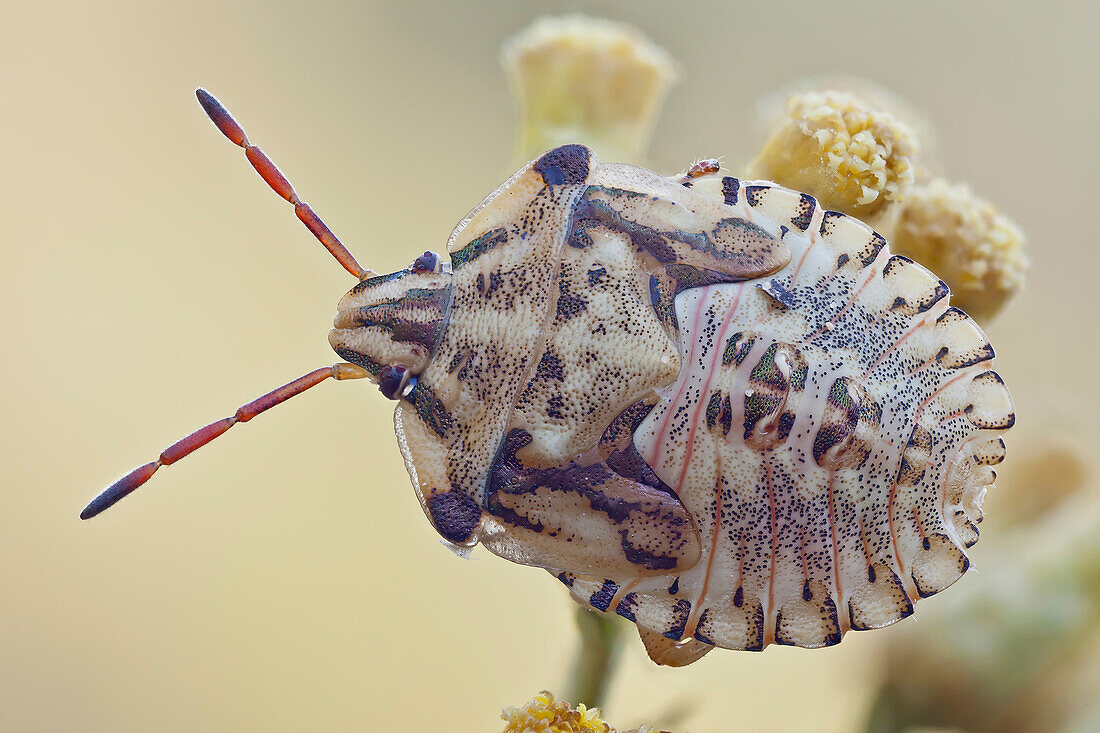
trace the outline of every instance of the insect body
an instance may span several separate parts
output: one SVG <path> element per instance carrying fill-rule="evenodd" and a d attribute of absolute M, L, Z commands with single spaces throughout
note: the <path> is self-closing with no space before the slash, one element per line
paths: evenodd
<path fill-rule="evenodd" d="M 710 160 L 695 165 L 681 178 L 667 178 L 639 167 L 599 163 L 584 146 L 568 145 L 548 152 L 513 175 L 458 224 L 448 243 L 450 267 L 428 252 L 406 270 L 380 277 L 361 268 L 341 246 L 329 247 L 361 281 L 340 302 L 329 344 L 347 363 L 313 373 L 185 439 L 104 492 L 85 512 L 93 515 L 142 484 L 158 466 L 172 462 L 239 422 L 326 378 L 371 378 L 397 405 L 395 424 L 400 447 L 423 509 L 441 536 L 458 545 L 482 544 L 503 558 L 551 570 L 582 604 L 634 620 L 655 662 L 689 664 L 714 646 L 759 650 L 771 642 L 815 648 L 838 643 L 846 630 L 885 626 L 912 614 L 912 600 L 946 588 L 966 570 L 985 491 L 1005 450 L 999 434 L 1014 422 L 1010 397 L 990 365 L 994 352 L 975 322 L 948 304 L 947 286 L 918 264 L 890 253 L 885 241 L 857 219 L 821 209 L 812 197 L 772 185 L 722 176 Z M 200 92 L 205 109 L 316 233 L 339 245 L 274 168 L 213 98 Z"/>

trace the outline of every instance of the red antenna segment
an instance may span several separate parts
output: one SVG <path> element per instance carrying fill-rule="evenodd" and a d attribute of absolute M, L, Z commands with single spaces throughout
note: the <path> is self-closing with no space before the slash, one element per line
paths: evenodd
<path fill-rule="evenodd" d="M 348 363 L 339 363 L 332 366 L 315 370 L 239 408 L 232 416 L 207 425 L 168 447 L 160 454 L 159 458 L 136 469 L 117 481 L 92 500 L 80 514 L 81 519 L 89 519 L 110 507 L 148 481 L 160 467 L 172 464 L 212 441 L 240 422 L 245 422 L 330 378 L 338 380 L 367 378 L 371 376 L 364 368 Z"/>
<path fill-rule="evenodd" d="M 294 206 L 295 213 L 310 231 L 346 270 L 361 281 L 378 275 L 371 270 L 362 267 L 331 230 L 317 215 L 309 205 L 301 201 L 291 184 L 278 168 L 259 147 L 251 144 L 243 128 L 217 99 L 204 89 L 200 88 L 195 91 L 199 102 L 218 129 L 231 141 L 245 150 L 246 157 L 265 182 L 279 195 Z"/>

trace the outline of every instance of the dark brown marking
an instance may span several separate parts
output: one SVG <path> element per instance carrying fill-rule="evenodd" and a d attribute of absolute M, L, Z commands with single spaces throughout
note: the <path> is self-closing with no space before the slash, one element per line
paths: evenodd
<path fill-rule="evenodd" d="M 792 225 L 801 231 L 805 231 L 808 227 L 812 219 L 816 206 L 816 200 L 808 194 L 801 193 L 798 213 L 791 221 Z"/>
<path fill-rule="evenodd" d="M 513 428 L 502 442 L 496 458 L 493 462 L 485 499 L 486 509 L 505 522 L 541 533 L 544 526 L 506 506 L 499 498 L 501 494 L 520 496 L 544 488 L 551 491 L 577 494 L 587 501 L 593 512 L 604 514 L 609 522 L 623 526 L 620 530 L 621 547 L 625 558 L 632 563 L 648 570 L 672 570 L 678 565 L 678 553 L 695 531 L 690 518 L 668 513 L 668 501 L 676 498 L 669 489 L 666 498 L 660 495 L 650 499 L 631 500 L 607 493 L 601 488 L 610 482 L 622 481 L 621 474 L 616 474 L 607 463 L 592 463 L 583 465 L 573 462 L 561 468 L 540 469 L 524 466 L 517 456 L 518 452 L 531 443 L 531 434 L 524 430 Z M 664 524 L 670 555 L 660 555 L 648 548 L 635 546 L 628 537 L 634 521 L 656 521 Z"/>
<path fill-rule="evenodd" d="M 762 651 L 764 647 L 764 614 L 762 604 L 756 603 L 752 619 L 755 636 L 753 640 L 746 645 L 746 651 Z"/>
<path fill-rule="evenodd" d="M 636 622 L 635 612 L 637 604 L 637 593 L 629 593 L 616 605 L 616 613 L 632 622 Z"/>
<path fill-rule="evenodd" d="M 827 595 L 823 604 L 823 608 L 829 618 L 831 631 L 826 637 L 824 644 L 826 646 L 832 646 L 840 643 L 842 636 L 840 629 L 838 613 L 834 599 L 831 596 Z"/>
<path fill-rule="evenodd" d="M 723 355 L 722 362 L 723 366 L 728 366 L 732 364 L 740 365 L 745 359 L 755 343 L 755 337 L 742 341 L 743 337 L 743 332 L 737 332 L 730 337 L 727 341 Z"/>
<path fill-rule="evenodd" d="M 373 303 L 353 311 L 355 327 L 376 327 L 388 332 L 391 339 L 397 342 L 421 344 L 430 353 L 434 351 L 441 338 L 451 305 L 451 287 L 434 289 L 422 288 L 410 288 L 403 297 Z"/>
<path fill-rule="evenodd" d="M 782 283 L 777 280 L 771 280 L 758 286 L 761 291 L 770 298 L 772 304 L 780 308 L 785 309 L 792 307 L 794 304 L 794 295 Z"/>
<path fill-rule="evenodd" d="M 673 622 L 669 629 L 663 633 L 664 636 L 673 640 L 678 641 L 682 639 L 685 631 L 687 622 L 690 616 L 692 605 L 688 600 L 680 598 L 676 600 L 673 610 Z"/>
<path fill-rule="evenodd" d="M 882 249 L 887 243 L 886 239 L 876 232 L 872 234 L 871 243 L 871 248 L 868 254 L 861 259 L 863 266 L 868 266 L 875 260 Z"/>
<path fill-rule="evenodd" d="M 713 429 L 718 425 L 722 394 L 718 391 L 714 391 L 711 395 L 706 408 L 706 423 L 709 428 Z"/>
<path fill-rule="evenodd" d="M 584 184 L 589 174 L 590 156 L 589 149 L 581 145 L 572 144 L 562 146 L 549 151 L 536 161 L 533 167 L 542 177 L 547 186 Z"/>
<path fill-rule="evenodd" d="M 373 375 L 378 376 L 385 365 L 371 359 L 366 355 L 344 347 L 336 347 L 334 350 L 336 354 L 345 360 L 365 369 Z"/>
<path fill-rule="evenodd" d="M 708 620 L 709 609 L 704 609 L 699 618 L 693 637 L 697 640 L 704 643 L 714 645 L 714 642 L 699 629 L 701 629 L 706 627 Z"/>
<path fill-rule="evenodd" d="M 588 302 L 585 298 L 570 291 L 568 282 L 563 279 L 558 281 L 560 293 L 557 300 L 556 313 L 559 320 L 568 320 L 584 312 L 587 308 Z"/>
<path fill-rule="evenodd" d="M 620 532 L 622 550 L 627 560 L 634 564 L 650 570 L 665 569 L 670 570 L 675 568 L 678 563 L 676 556 L 660 555 L 634 545 L 629 540 L 629 531 L 625 529 Z"/>
<path fill-rule="evenodd" d="M 446 491 L 430 496 L 427 503 L 433 525 L 442 536 L 454 543 L 465 543 L 481 519 L 481 510 L 473 499 L 466 494 L 454 491 Z"/>
<path fill-rule="evenodd" d="M 780 441 L 785 441 L 788 437 L 795 421 L 795 414 L 789 411 L 786 411 L 780 416 L 777 428 L 778 437 Z"/>
<path fill-rule="evenodd" d="M 594 608 L 601 611 L 607 611 L 611 601 L 618 589 L 617 584 L 610 580 L 605 580 L 600 590 L 593 594 L 589 599 L 589 604 Z"/>
<path fill-rule="evenodd" d="M 819 234 L 823 236 L 827 236 L 832 228 L 834 220 L 846 216 L 845 214 L 835 211 L 825 211 L 822 217 L 822 221 L 819 230 Z"/>
<path fill-rule="evenodd" d="M 543 354 L 536 368 L 535 378 L 538 380 L 552 380 L 560 382 L 564 381 L 564 367 L 560 358 L 552 349 L 548 348 Z"/>
<path fill-rule="evenodd" d="M 453 425 L 454 419 L 447 410 L 445 406 L 424 383 L 418 382 L 405 398 L 413 405 L 422 421 L 438 435 L 443 438 Z"/>
<path fill-rule="evenodd" d="M 722 185 L 724 201 L 726 205 L 736 205 L 738 202 L 738 196 L 740 185 L 740 181 L 736 178 L 727 176 L 722 179 Z"/>
<path fill-rule="evenodd" d="M 772 187 L 761 185 L 750 185 L 745 187 L 746 202 L 753 208 L 761 204 L 766 193 Z"/>
<path fill-rule="evenodd" d="M 637 428 L 655 406 L 651 403 L 643 400 L 634 403 L 613 419 L 600 440 L 600 451 L 610 468 L 621 476 L 676 498 L 675 491 L 661 480 L 641 456 L 633 442 L 633 435 Z"/>
<path fill-rule="evenodd" d="M 501 227 L 489 231 L 469 243 L 461 249 L 455 252 L 451 256 L 453 268 L 457 269 L 474 260 L 499 245 L 506 243 L 508 239 L 507 231 Z"/>

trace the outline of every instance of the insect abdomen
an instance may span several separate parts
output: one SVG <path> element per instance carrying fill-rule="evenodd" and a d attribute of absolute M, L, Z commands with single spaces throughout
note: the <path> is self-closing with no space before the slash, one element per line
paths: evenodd
<path fill-rule="evenodd" d="M 615 599 L 638 623 L 676 640 L 687 637 L 730 648 L 759 649 L 771 642 L 813 647 L 837 643 L 846 630 L 886 626 L 912 613 L 912 601 L 946 588 L 969 567 L 965 549 L 976 542 L 981 500 L 1004 450 L 998 434 L 1013 423 L 1011 401 L 998 376 L 989 369 L 993 353 L 977 325 L 947 303 L 947 287 L 924 268 L 889 252 L 884 240 L 856 219 L 819 210 L 812 198 L 769 186 L 740 183 L 738 209 L 747 220 L 781 236 L 794 253 L 790 264 L 770 279 L 709 286 L 683 292 L 675 301 L 684 369 L 634 435 L 638 451 L 696 518 L 703 553 L 696 566 L 674 578 L 615 578 Z M 572 578 L 577 597 L 604 587 L 604 579 Z"/>

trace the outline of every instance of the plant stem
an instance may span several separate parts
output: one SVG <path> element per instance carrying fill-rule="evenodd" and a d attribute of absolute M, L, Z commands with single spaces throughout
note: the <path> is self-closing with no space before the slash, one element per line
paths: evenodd
<path fill-rule="evenodd" d="M 579 606 L 575 610 L 580 636 L 580 642 L 574 667 L 568 699 L 574 704 L 583 703 L 590 707 L 600 706 L 604 701 L 609 689 L 618 659 L 625 623 L 615 615 L 597 613 Z"/>

